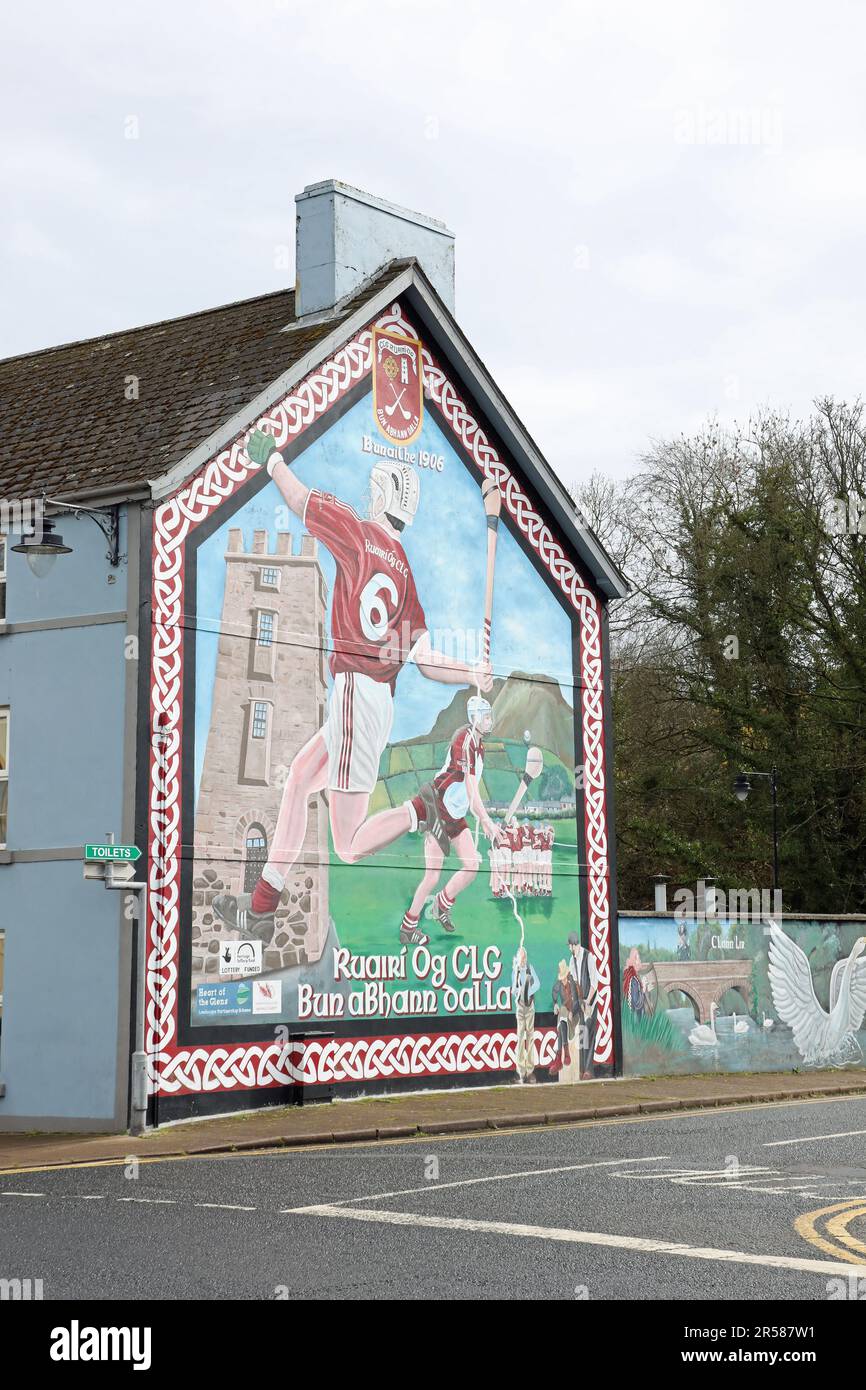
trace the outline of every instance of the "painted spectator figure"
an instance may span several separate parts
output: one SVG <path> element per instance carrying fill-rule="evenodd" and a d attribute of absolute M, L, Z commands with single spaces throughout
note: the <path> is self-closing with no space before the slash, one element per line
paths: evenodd
<path fill-rule="evenodd" d="M 580 999 L 566 961 L 559 961 L 558 974 L 552 990 L 553 1009 L 557 1022 L 557 1033 L 555 1054 L 549 1069 L 550 1076 L 557 1076 L 562 1069 L 571 1065 L 571 1054 L 570 1045 L 574 1037 L 575 1028 L 581 1017 Z"/>
<path fill-rule="evenodd" d="M 628 1005 L 636 1015 L 641 1015 L 647 1010 L 647 989 L 641 974 L 652 970 L 652 965 L 644 966 L 637 947 L 631 950 L 627 960 L 623 976 L 623 995 Z"/>
<path fill-rule="evenodd" d="M 516 1057 L 517 1079 L 519 1083 L 535 1083 L 534 1071 L 535 1064 L 534 1043 L 535 1009 L 534 999 L 539 987 L 539 980 L 535 969 L 528 961 L 525 947 L 521 946 L 514 957 L 512 975 L 512 993 L 517 1023 L 517 1048 Z"/>
<path fill-rule="evenodd" d="M 597 1025 L 596 1010 L 598 995 L 598 970 L 594 957 L 581 944 L 577 932 L 571 932 L 568 938 L 571 959 L 567 968 L 581 1004 L 581 1029 L 580 1042 L 583 1053 L 581 1079 L 591 1079 L 594 1074 L 593 1057 Z"/>
<path fill-rule="evenodd" d="M 678 960 L 687 961 L 691 959 L 691 955 L 688 937 L 688 929 L 686 920 L 681 918 L 678 923 L 677 930 L 678 937 L 677 954 Z"/>

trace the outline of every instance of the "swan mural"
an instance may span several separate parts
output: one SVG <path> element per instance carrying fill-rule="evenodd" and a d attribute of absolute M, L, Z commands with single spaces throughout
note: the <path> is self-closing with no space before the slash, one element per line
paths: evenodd
<path fill-rule="evenodd" d="M 689 1042 L 696 1047 L 715 1047 L 719 1043 L 715 1027 L 715 1015 L 717 1011 L 717 1005 L 712 1003 L 710 1009 L 710 1025 L 699 1024 L 693 1028 L 689 1035 Z"/>
<path fill-rule="evenodd" d="M 769 977 L 775 1010 L 781 1021 L 790 1026 L 797 1047 L 805 1063 L 812 1065 L 843 1066 L 862 1057 L 862 1051 L 855 1035 L 862 1025 L 866 1008 L 866 935 L 857 939 L 847 959 L 838 963 L 831 984 L 829 1013 L 822 1008 L 816 996 L 809 961 L 802 949 L 775 924 L 770 924 Z"/>
<path fill-rule="evenodd" d="M 639 1075 L 788 1071 L 805 1067 L 866 1068 L 866 913 L 857 919 L 810 918 L 804 915 L 713 923 L 698 920 L 627 915 L 620 916 L 620 966 L 622 970 L 622 1026 L 625 1073 Z M 681 949 L 685 935 L 688 951 Z"/>

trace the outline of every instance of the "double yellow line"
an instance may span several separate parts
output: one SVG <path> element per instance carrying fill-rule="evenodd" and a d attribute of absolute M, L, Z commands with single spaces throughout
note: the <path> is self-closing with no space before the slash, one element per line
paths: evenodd
<path fill-rule="evenodd" d="M 795 1229 L 809 1243 L 836 1258 L 854 1264 L 863 1265 L 866 1254 L 866 1243 L 850 1233 L 849 1226 L 858 1219 L 866 1220 L 866 1196 L 860 1196 L 801 1215 L 795 1222 Z"/>

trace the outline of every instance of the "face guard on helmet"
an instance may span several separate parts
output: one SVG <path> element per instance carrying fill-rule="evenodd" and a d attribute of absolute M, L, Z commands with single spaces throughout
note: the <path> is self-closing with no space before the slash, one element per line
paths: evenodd
<path fill-rule="evenodd" d="M 418 507 L 420 486 L 417 473 L 408 465 L 390 461 L 383 461 L 372 467 L 370 475 L 370 514 L 374 519 L 384 514 L 401 530 L 412 523 Z"/>
<path fill-rule="evenodd" d="M 491 704 L 484 698 L 478 695 L 470 697 L 467 703 L 467 714 L 471 726 L 483 734 L 489 733 L 493 727 L 493 714 Z"/>

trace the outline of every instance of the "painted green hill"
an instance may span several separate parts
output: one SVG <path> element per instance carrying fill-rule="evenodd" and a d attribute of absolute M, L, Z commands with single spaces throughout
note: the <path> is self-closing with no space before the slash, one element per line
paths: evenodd
<path fill-rule="evenodd" d="M 515 671 L 508 678 L 495 680 L 490 696 L 495 718 L 494 738 L 524 744 L 524 731 L 529 731 L 530 742 L 554 754 L 566 767 L 574 769 L 574 712 L 563 697 L 558 683 L 544 674 Z M 438 741 L 447 742 L 466 721 L 466 704 L 471 692 L 460 687 L 446 707 L 440 711 L 430 731 L 426 734 L 406 741 L 405 747 Z"/>

